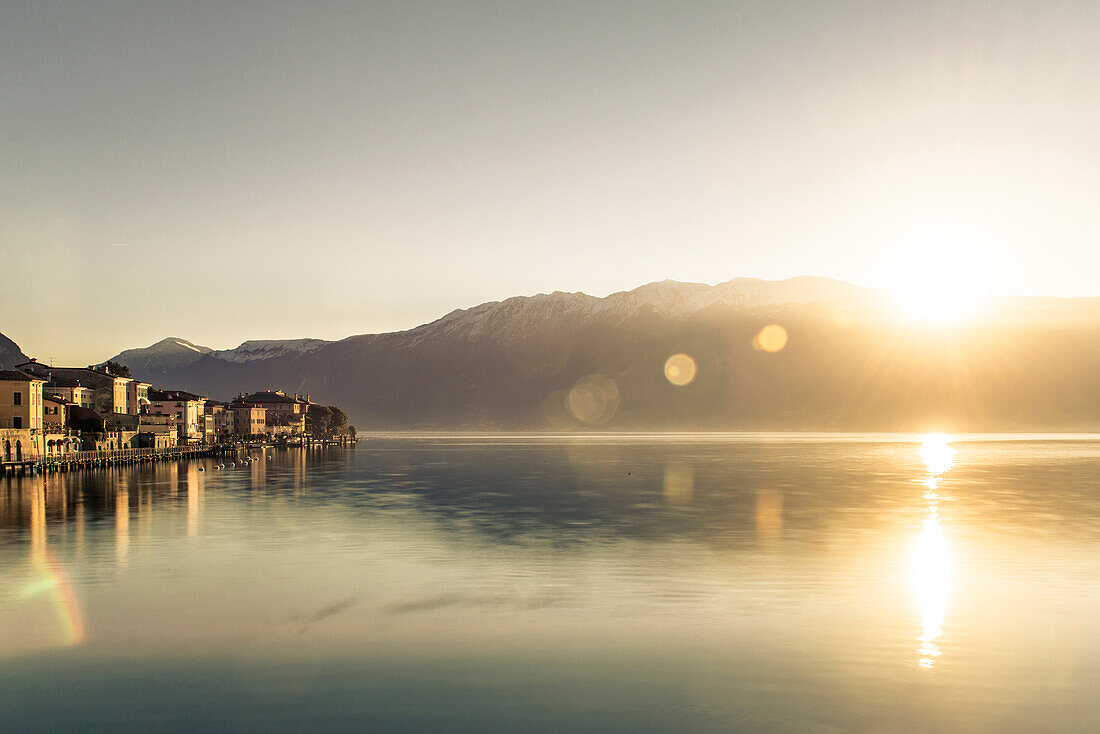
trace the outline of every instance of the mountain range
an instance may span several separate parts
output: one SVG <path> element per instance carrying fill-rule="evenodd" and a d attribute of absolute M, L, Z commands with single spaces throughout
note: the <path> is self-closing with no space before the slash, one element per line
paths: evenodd
<path fill-rule="evenodd" d="M 557 292 L 482 304 L 405 331 L 353 336 L 335 342 L 313 339 L 247 341 L 231 350 L 214 350 L 175 336 L 110 358 L 130 367 L 133 375 L 162 387 L 186 389 L 227 400 L 243 390 L 281 389 L 310 395 L 315 402 L 341 405 L 360 429 L 834 430 L 977 431 L 1026 430 L 1094 430 L 1100 428 L 1100 299 L 999 298 L 979 316 L 954 326 L 937 327 L 905 320 L 886 292 L 824 278 L 802 277 L 779 281 L 738 278 L 716 285 L 662 281 L 600 298 L 580 293 Z M 689 356 L 695 379 L 665 373 L 670 356 Z M 779 324 L 787 340 L 780 349 L 760 341 L 762 328 Z"/>

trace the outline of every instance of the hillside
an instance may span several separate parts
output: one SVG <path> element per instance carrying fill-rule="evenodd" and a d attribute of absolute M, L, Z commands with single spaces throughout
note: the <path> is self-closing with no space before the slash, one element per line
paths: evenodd
<path fill-rule="evenodd" d="M 27 361 L 27 358 L 16 343 L 4 335 L 0 333 L 0 369 L 12 369 L 16 365 Z"/>

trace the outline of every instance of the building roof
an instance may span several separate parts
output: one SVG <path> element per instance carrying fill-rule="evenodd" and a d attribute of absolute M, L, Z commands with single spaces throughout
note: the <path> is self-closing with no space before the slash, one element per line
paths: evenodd
<path fill-rule="evenodd" d="M 154 401 L 206 401 L 206 397 L 180 390 L 163 390 L 150 389 L 148 394 L 149 400 Z"/>
<path fill-rule="evenodd" d="M 80 380 L 76 378 L 60 375 L 51 375 L 48 386 L 53 387 L 75 388 L 94 389 L 86 385 L 82 385 Z"/>
<path fill-rule="evenodd" d="M 267 403 L 289 403 L 308 404 L 307 401 L 287 394 L 281 391 L 262 391 L 240 396 L 238 400 L 242 402 Z"/>
<path fill-rule="evenodd" d="M 64 405 L 71 405 L 72 403 L 61 398 L 56 397 L 51 395 L 44 395 L 43 398 L 47 401 Z"/>
<path fill-rule="evenodd" d="M 88 367 L 54 367 L 35 361 L 31 361 L 15 366 L 18 368 L 47 378 L 51 381 L 61 378 L 80 380 L 87 382 L 98 382 L 102 384 L 106 381 L 113 381 L 117 379 L 129 381 L 133 379 L 107 373 Z"/>
<path fill-rule="evenodd" d="M 46 382 L 43 379 L 17 370 L 0 370 L 0 381 L 17 382 L 28 382 L 32 381 L 41 382 Z"/>

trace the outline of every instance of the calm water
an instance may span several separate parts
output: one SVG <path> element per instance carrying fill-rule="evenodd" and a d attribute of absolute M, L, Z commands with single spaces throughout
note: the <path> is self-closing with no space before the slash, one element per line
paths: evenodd
<path fill-rule="evenodd" d="M 903 436 L 389 437 L 367 439 L 352 451 L 272 452 L 262 461 L 219 470 L 209 461 L 0 480 L 0 707 L 3 731 L 385 731 L 1090 732 L 1100 727 L 1100 440 L 1093 437 L 970 437 L 952 442 Z"/>

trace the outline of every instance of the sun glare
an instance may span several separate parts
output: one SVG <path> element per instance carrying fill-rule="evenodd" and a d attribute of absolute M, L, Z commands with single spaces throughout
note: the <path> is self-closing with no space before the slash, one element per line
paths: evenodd
<path fill-rule="evenodd" d="M 980 258 L 965 249 L 946 244 L 920 246 L 912 250 L 899 264 L 893 289 L 905 313 L 912 319 L 929 324 L 946 324 L 960 321 L 973 314 L 985 302 L 988 265 Z"/>

